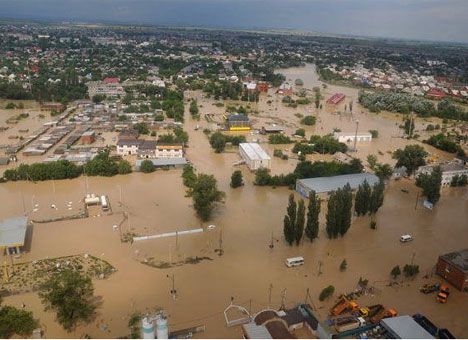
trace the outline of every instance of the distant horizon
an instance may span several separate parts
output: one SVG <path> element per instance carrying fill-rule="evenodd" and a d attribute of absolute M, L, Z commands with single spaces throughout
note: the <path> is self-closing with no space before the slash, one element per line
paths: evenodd
<path fill-rule="evenodd" d="M 434 40 L 422 38 L 413 38 L 367 35 L 358 35 L 310 30 L 282 27 L 245 27 L 211 26 L 180 25 L 158 24 L 144 23 L 121 21 L 97 21 L 54 19 L 14 18 L 0 16 L 0 23 L 4 22 L 13 23 L 31 23 L 45 25 L 93 25 L 105 27 L 107 26 L 140 27 L 168 29 L 209 30 L 243 32 L 251 31 L 265 34 L 269 32 L 272 34 L 287 34 L 290 30 L 292 35 L 307 34 L 312 37 L 314 36 L 321 37 L 332 37 L 344 39 L 347 38 L 351 39 L 372 40 L 391 40 L 397 42 L 443 43 L 447 44 L 464 45 L 468 46 L 468 41 L 444 40 Z"/>
<path fill-rule="evenodd" d="M 330 36 L 339 36 L 429 42 L 468 43 L 468 1 L 461 0 L 269 0 L 0 0 L 1 16 L 2 20 L 14 20 L 56 23 L 66 22 L 110 25 L 114 24 L 140 26 L 216 29 L 227 30 L 288 30 Z"/>

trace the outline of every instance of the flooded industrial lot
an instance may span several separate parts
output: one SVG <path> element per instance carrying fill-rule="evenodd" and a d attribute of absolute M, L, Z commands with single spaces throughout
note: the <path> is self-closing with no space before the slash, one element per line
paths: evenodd
<path fill-rule="evenodd" d="M 202 224 L 197 218 L 182 182 L 180 170 L 159 171 L 149 174 L 136 173 L 108 178 L 90 177 L 50 182 L 13 182 L 0 184 L 0 219 L 21 215 L 25 212 L 34 220 L 72 215 L 81 209 L 83 199 L 88 192 L 108 196 L 113 213 L 91 208 L 88 218 L 33 224 L 30 251 L 12 261 L 21 262 L 79 254 L 90 254 L 106 260 L 117 270 L 106 279 L 95 280 L 95 293 L 104 299 L 94 322 L 67 334 L 55 321 L 53 313 L 45 312 L 37 294 L 32 292 L 6 297 L 4 302 L 17 306 L 24 304 L 39 318 L 48 338 L 91 336 L 100 338 L 124 336 L 128 334 L 127 324 L 130 314 L 160 307 L 168 311 L 170 331 L 205 324 L 206 330 L 194 337 L 242 337 L 240 327 L 227 327 L 222 313 L 232 300 L 255 313 L 269 306 L 279 308 L 283 295 L 287 307 L 303 302 L 309 288 L 313 306 L 322 319 L 326 318 L 333 299 L 324 303 L 318 301 L 318 295 L 325 286 L 332 284 L 336 289 L 335 295 L 354 290 L 360 277 L 367 278 L 375 293 L 361 297 L 357 302 L 364 305 L 380 303 L 393 307 L 401 314 L 421 313 L 459 337 L 468 337 L 468 330 L 465 325 L 468 296 L 454 289 L 447 304 L 437 304 L 433 296 L 420 294 L 418 289 L 424 283 L 441 281 L 433 272 L 438 255 L 466 247 L 468 243 L 468 191 L 463 188 L 443 188 L 440 202 L 431 212 L 417 203 L 418 190 L 412 180 L 391 181 L 386 189 L 384 204 L 376 216 L 377 230 L 369 229 L 370 217 L 354 217 L 350 231 L 342 238 L 331 240 L 327 238 L 324 229 L 326 208 L 322 206 L 319 238 L 312 243 L 305 239 L 299 246 L 288 246 L 283 238 L 283 219 L 290 190 L 283 188 L 259 187 L 253 185 L 254 174 L 241 165 L 245 186 L 232 190 L 228 183 L 239 157 L 235 148 L 221 154 L 214 154 L 202 129 L 211 127 L 207 121 L 193 121 L 187 113 L 185 127 L 190 137 L 187 157 L 198 171 L 215 175 L 220 189 L 226 192 L 225 202 L 217 207 L 211 221 Z M 283 122 L 289 135 L 301 126 L 295 112 L 318 115 L 317 126 L 305 127 L 307 135 L 329 133 L 335 127 L 347 131 L 356 128 L 353 119 L 358 118 L 363 132 L 373 128 L 379 130 L 379 138 L 367 144 L 358 145 L 357 155 L 364 163 L 368 153 L 379 154 L 378 161 L 394 163 L 389 152 L 412 142 L 399 138 L 398 116 L 385 113 L 377 115 L 368 113 L 357 104 L 357 89 L 330 86 L 321 91 L 326 98 L 336 92 L 343 92 L 356 106 L 354 118 L 324 110 L 317 112 L 311 105 L 294 109 L 285 107 L 273 97 L 261 98 L 255 117 L 258 126 L 272 122 Z M 420 273 L 416 279 L 398 279 L 398 285 L 389 286 L 391 269 L 398 264 L 402 266 L 412 261 L 420 266 Z M 307 89 L 320 84 L 312 64 L 304 68 L 280 70 L 289 79 L 302 78 Z M 122 242 L 122 235 L 142 236 L 153 235 L 202 228 L 204 232 L 149 240 Z M 188 95 L 199 98 L 202 112 L 222 115 L 224 108 L 215 107 L 213 100 L 202 98 L 198 91 Z M 272 173 L 283 173 L 293 170 L 297 161 L 272 158 Z M 284 265 L 285 258 L 303 255 L 305 266 L 291 269 Z M 449 159 L 450 155 L 424 145 L 426 149 L 441 159 Z M 399 242 L 400 234 L 412 233 L 415 241 L 405 244 Z M 338 268 L 344 258 L 349 265 L 344 273 Z M 265 138 L 252 133 L 245 133 L 248 140 Z M 274 146 L 264 144 L 266 150 L 272 155 Z M 173 274 L 176 300 L 171 294 Z M 310 159 L 324 159 L 328 156 L 314 156 Z M 269 301 L 270 284 L 272 293 Z"/>

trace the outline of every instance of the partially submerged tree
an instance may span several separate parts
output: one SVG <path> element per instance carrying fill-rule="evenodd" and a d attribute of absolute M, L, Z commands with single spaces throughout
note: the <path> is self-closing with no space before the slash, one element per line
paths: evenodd
<path fill-rule="evenodd" d="M 321 202 L 320 198 L 316 194 L 314 190 L 309 193 L 309 200 L 307 216 L 307 222 L 306 226 L 305 231 L 306 236 L 312 241 L 318 236 L 319 228 L 319 216 L 321 208 Z"/>
<path fill-rule="evenodd" d="M 224 197 L 224 192 L 218 190 L 217 186 L 217 182 L 213 175 L 199 174 L 196 181 L 191 189 L 190 188 L 189 194 L 192 198 L 196 212 L 199 218 L 203 221 L 207 221 L 211 216 L 212 211 L 214 208 L 214 203 L 221 202 Z"/>
<path fill-rule="evenodd" d="M 46 310 L 52 310 L 56 312 L 57 321 L 63 326 L 65 330 L 70 331 L 74 329 L 78 322 L 83 322 L 87 323 L 92 320 L 96 307 L 94 295 L 94 289 L 91 278 L 73 270 L 66 269 L 54 274 L 44 283 L 40 287 L 39 295 L 43 302 Z"/>

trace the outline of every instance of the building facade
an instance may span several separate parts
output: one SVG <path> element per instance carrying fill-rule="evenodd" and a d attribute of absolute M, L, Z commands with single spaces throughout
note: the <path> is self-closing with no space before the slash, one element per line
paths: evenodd
<path fill-rule="evenodd" d="M 457 251 L 439 256 L 439 258 L 436 267 L 436 273 L 445 279 L 458 289 L 461 291 L 468 291 L 468 248 L 458 251 Z"/>
<path fill-rule="evenodd" d="M 338 140 L 339 142 L 344 143 L 354 142 L 355 139 L 357 139 L 357 142 L 370 142 L 372 139 L 372 135 L 369 133 L 358 133 L 358 134 L 351 132 L 343 133 L 341 132 L 337 133 L 338 132 L 334 133 L 334 138 Z"/>
<path fill-rule="evenodd" d="M 454 176 L 464 176 L 462 175 L 468 176 L 468 166 L 460 162 L 456 161 L 452 161 L 452 162 L 439 165 L 441 169 L 442 173 L 442 177 L 441 186 L 449 186 L 451 183 Z M 431 166 L 420 166 L 416 172 L 417 176 L 421 174 L 431 174 L 435 166 Z"/>

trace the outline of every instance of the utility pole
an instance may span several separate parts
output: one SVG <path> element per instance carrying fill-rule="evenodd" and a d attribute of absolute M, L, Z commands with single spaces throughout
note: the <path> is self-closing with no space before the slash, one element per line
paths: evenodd
<path fill-rule="evenodd" d="M 417 253 L 413 252 L 411 260 L 411 265 L 413 265 L 415 256 L 416 254 Z"/>
<path fill-rule="evenodd" d="M 269 309 L 271 307 L 271 303 L 272 293 L 273 286 L 274 285 L 270 284 L 269 289 L 269 298 L 268 302 L 269 301 L 268 305 Z"/>
<path fill-rule="evenodd" d="M 172 288 L 170 292 L 174 300 L 176 300 L 177 296 L 177 290 L 175 288 L 175 277 L 173 273 L 171 276 L 168 274 L 167 277 L 168 278 L 172 281 Z"/>
<path fill-rule="evenodd" d="M 223 238 L 222 227 L 220 227 L 220 231 L 219 246 L 219 255 L 223 255 L 224 252 L 223 247 Z"/>
<path fill-rule="evenodd" d="M 322 273 L 321 269 L 322 267 L 322 261 L 319 261 L 318 264 L 319 264 L 318 271 L 318 275 L 319 277 Z"/>
<path fill-rule="evenodd" d="M 283 289 L 282 294 L 281 301 L 282 299 L 281 304 L 281 305 L 279 309 L 281 310 L 285 310 L 286 309 L 285 304 L 286 293 L 286 289 L 287 288 Z"/>
<path fill-rule="evenodd" d="M 269 247 L 271 249 L 275 248 L 274 247 L 274 240 L 273 231 L 272 229 L 271 236 L 271 241 Z"/>
<path fill-rule="evenodd" d="M 358 132 L 359 120 L 356 120 L 356 129 L 355 133 L 354 146 L 354 150 L 352 151 L 357 152 L 357 136 Z"/>
<path fill-rule="evenodd" d="M 419 199 L 420 192 L 418 190 L 417 195 L 414 209 L 417 210 L 418 203 Z"/>

